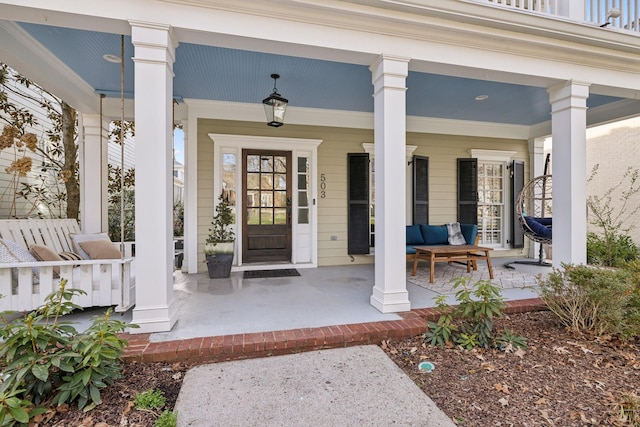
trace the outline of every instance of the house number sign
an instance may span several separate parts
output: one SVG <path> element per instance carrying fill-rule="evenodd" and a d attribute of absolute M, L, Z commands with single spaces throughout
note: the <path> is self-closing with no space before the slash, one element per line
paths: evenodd
<path fill-rule="evenodd" d="M 326 198 L 326 178 L 325 174 L 321 174 L 320 177 L 320 197 L 322 198 Z"/>

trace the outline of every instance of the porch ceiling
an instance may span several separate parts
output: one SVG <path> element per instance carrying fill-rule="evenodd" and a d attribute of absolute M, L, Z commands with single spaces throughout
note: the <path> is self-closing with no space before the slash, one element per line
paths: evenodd
<path fill-rule="evenodd" d="M 174 97 L 178 98 L 211 100 L 258 104 L 271 92 L 273 82 L 269 76 L 276 72 L 282 76 L 277 85 L 280 93 L 289 99 L 290 106 L 362 112 L 373 112 L 371 73 L 364 65 L 273 54 L 181 42 L 176 51 Z M 412 116 L 532 126 L 550 120 L 550 107 L 546 90 L 540 87 L 410 71 L 407 81 L 407 114 Z M 120 65 L 105 61 L 104 54 L 120 55 L 120 35 L 27 23 L 19 23 L 20 27 L 82 79 L 93 91 L 113 97 L 120 97 Z M 133 98 L 133 49 L 130 36 L 125 36 L 125 93 L 128 98 Z M 588 107 L 592 109 L 617 102 L 622 98 L 593 94 L 588 98 Z M 478 95 L 488 95 L 485 101 L 474 100 Z M 28 75 L 30 70 L 18 70 Z"/>

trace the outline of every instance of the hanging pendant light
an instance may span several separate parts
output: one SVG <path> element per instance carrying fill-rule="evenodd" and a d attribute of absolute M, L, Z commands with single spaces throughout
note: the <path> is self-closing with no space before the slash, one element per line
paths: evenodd
<path fill-rule="evenodd" d="M 271 78 L 274 78 L 274 86 L 272 94 L 262 101 L 267 119 L 267 126 L 278 127 L 284 125 L 284 115 L 287 107 L 288 101 L 279 94 L 276 87 L 276 82 L 280 75 L 278 74 L 271 74 Z"/>

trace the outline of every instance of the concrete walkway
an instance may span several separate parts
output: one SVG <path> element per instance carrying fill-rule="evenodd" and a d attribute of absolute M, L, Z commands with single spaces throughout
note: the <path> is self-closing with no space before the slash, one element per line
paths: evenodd
<path fill-rule="evenodd" d="M 197 366 L 187 372 L 175 408 L 178 415 L 178 426 L 387 426 L 391 425 L 408 426 L 451 427 L 455 425 L 411 380 L 379 347 L 370 345 L 318 351 L 267 358 L 244 360 Z"/>

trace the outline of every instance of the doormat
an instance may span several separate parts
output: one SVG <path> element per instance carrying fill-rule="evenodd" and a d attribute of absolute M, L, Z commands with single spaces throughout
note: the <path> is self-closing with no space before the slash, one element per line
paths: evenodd
<path fill-rule="evenodd" d="M 243 279 L 264 278 L 287 277 L 300 276 L 299 272 L 295 269 L 280 269 L 276 270 L 258 270 L 244 271 Z"/>

